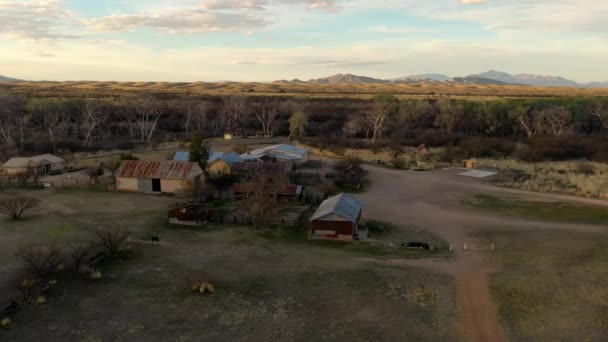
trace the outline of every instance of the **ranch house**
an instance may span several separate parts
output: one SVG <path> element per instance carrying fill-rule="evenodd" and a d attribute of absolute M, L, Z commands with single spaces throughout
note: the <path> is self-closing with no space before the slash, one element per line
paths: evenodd
<path fill-rule="evenodd" d="M 116 174 L 116 190 L 147 193 L 175 193 L 182 194 L 194 190 L 199 186 L 204 183 L 204 173 L 198 163 L 174 161 L 123 161 Z"/>

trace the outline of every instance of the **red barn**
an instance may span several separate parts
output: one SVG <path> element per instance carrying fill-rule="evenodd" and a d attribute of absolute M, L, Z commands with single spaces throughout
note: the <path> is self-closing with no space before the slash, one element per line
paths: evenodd
<path fill-rule="evenodd" d="M 362 206 L 360 201 L 349 195 L 342 193 L 324 201 L 310 219 L 311 224 L 309 238 L 314 239 L 352 241 L 358 238 L 358 231 L 362 213 Z"/>

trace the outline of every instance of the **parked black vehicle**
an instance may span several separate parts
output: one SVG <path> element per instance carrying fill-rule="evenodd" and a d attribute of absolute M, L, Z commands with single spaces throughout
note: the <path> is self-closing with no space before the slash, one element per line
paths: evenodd
<path fill-rule="evenodd" d="M 401 243 L 400 247 L 409 248 L 428 249 L 426 250 L 431 249 L 429 244 L 421 242 L 409 242 L 405 243 Z"/>

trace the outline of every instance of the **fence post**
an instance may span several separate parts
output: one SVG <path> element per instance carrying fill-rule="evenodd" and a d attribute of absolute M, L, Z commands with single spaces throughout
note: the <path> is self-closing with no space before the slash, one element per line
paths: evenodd
<path fill-rule="evenodd" d="M 464 251 L 467 251 L 468 250 L 466 241 L 464 244 Z"/>

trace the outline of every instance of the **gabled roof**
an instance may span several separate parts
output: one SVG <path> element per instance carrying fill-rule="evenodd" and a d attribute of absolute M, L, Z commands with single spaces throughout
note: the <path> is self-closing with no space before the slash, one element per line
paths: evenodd
<path fill-rule="evenodd" d="M 322 202 L 320 206 L 311 217 L 310 221 L 322 220 L 326 217 L 336 215 L 345 220 L 356 223 L 362 210 L 362 205 L 360 201 L 353 197 L 347 194 L 341 193 Z"/>
<path fill-rule="evenodd" d="M 12 158 L 2 165 L 5 168 L 21 168 L 34 167 L 64 162 L 65 160 L 59 157 L 49 154 L 42 155 L 31 157 L 18 157 Z"/>
<path fill-rule="evenodd" d="M 217 160 L 221 160 L 231 165 L 237 162 L 241 162 L 242 160 L 239 154 L 235 152 L 226 153 L 220 152 L 213 152 L 208 161 L 208 163 L 211 163 Z"/>
<path fill-rule="evenodd" d="M 133 178 L 156 179 L 177 179 L 190 180 L 204 173 L 198 163 L 177 161 L 123 161 L 116 174 L 116 178 Z"/>
<path fill-rule="evenodd" d="M 280 144 L 259 148 L 254 150 L 249 153 L 252 155 L 262 155 L 266 154 L 271 155 L 278 158 L 285 159 L 297 159 L 302 158 L 308 153 L 307 149 L 291 145 L 284 144 Z"/>

